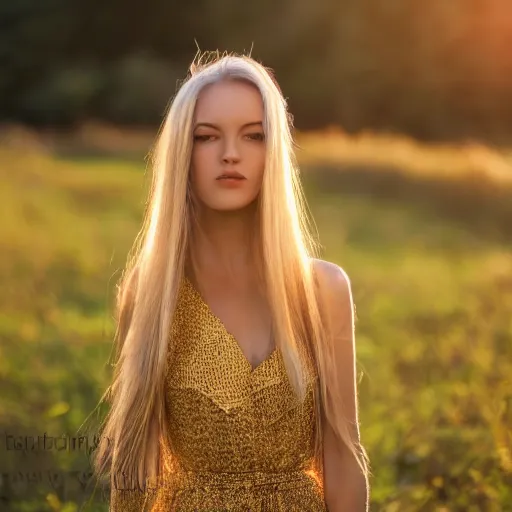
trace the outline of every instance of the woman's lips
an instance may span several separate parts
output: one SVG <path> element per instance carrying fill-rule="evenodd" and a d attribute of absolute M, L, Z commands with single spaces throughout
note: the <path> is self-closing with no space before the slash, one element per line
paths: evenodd
<path fill-rule="evenodd" d="M 245 179 L 245 176 L 244 176 L 240 173 L 234 170 L 227 170 L 217 177 L 218 180 L 231 179 Z"/>
<path fill-rule="evenodd" d="M 220 185 L 231 186 L 235 185 L 233 186 L 241 185 L 247 179 L 243 178 L 225 177 L 219 177 L 221 178 L 216 178 Z"/>

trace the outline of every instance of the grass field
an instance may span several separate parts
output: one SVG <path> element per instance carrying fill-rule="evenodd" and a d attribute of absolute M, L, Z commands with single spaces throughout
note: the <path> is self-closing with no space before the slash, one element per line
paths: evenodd
<path fill-rule="evenodd" d="M 353 139 L 334 133 L 299 136 L 307 197 L 325 250 L 323 257 L 341 265 L 351 278 L 357 313 L 357 340 L 362 438 L 372 460 L 372 510 L 388 512 L 409 511 L 512 511 L 512 159 L 510 153 L 474 145 L 463 147 L 426 147 L 405 139 L 368 136 Z M 0 148 L 0 276 L 3 292 L 0 296 L 0 426 L 6 438 L 1 458 L 4 496 L 9 488 L 13 499 L 0 505 L 2 511 L 79 511 L 76 497 L 84 495 L 77 483 L 69 483 L 66 497 L 61 487 L 64 473 L 88 467 L 85 453 L 48 450 L 38 454 L 7 449 L 12 436 L 32 435 L 73 436 L 95 406 L 109 379 L 113 330 L 112 313 L 113 289 L 141 220 L 146 182 L 143 156 L 98 152 L 84 157 L 75 147 L 67 151 L 9 144 Z M 17 472 L 46 471 L 58 467 L 61 476 L 42 486 L 38 503 L 20 499 L 29 487 L 35 493 L 37 477 L 25 482 Z M 99 504 L 87 510 L 108 510 Z"/>

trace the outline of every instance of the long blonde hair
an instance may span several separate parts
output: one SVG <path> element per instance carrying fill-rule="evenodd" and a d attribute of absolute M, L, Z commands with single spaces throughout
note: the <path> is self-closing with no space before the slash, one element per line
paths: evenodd
<path fill-rule="evenodd" d="M 102 440 L 95 453 L 94 465 L 97 476 L 124 474 L 145 486 L 148 477 L 159 477 L 161 470 L 160 451 L 169 447 L 164 402 L 164 387 L 167 356 L 174 346 L 170 331 L 181 281 L 184 275 L 194 216 L 189 184 L 189 169 L 191 157 L 193 115 L 199 93 L 206 86 L 221 80 L 240 80 L 253 85 L 260 91 L 264 107 L 264 127 L 267 152 L 262 188 L 258 200 L 256 246 L 272 313 L 276 343 L 280 348 L 290 382 L 299 398 L 303 400 L 306 389 L 305 358 L 313 362 L 320 378 L 315 393 L 316 424 L 315 443 L 316 471 L 322 473 L 322 418 L 326 418 L 341 442 L 353 453 L 364 475 L 369 475 L 367 456 L 358 439 L 354 439 L 342 410 L 338 373 L 333 364 L 333 346 L 324 326 L 312 262 L 318 248 L 310 232 L 310 225 L 295 159 L 291 117 L 285 100 L 270 70 L 249 56 L 217 53 L 201 54 L 191 63 L 189 73 L 172 101 L 152 153 L 152 183 L 143 226 L 130 252 L 127 265 L 118 286 L 117 302 L 116 361 L 113 382 L 101 400 L 108 398 L 111 406 L 101 431 Z"/>

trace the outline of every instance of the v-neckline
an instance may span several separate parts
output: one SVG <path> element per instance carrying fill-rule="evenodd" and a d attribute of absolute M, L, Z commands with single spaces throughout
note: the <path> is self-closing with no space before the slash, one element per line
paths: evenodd
<path fill-rule="evenodd" d="M 224 323 L 213 311 L 209 305 L 188 277 L 184 274 L 184 279 L 190 288 L 192 292 L 203 306 L 209 315 L 218 325 L 226 336 L 233 342 L 245 365 L 248 369 L 251 376 L 267 364 L 269 364 L 273 358 L 277 356 L 277 347 L 276 345 L 269 355 L 256 366 L 254 368 L 251 363 L 243 351 L 241 346 L 237 339 L 227 328 Z"/>

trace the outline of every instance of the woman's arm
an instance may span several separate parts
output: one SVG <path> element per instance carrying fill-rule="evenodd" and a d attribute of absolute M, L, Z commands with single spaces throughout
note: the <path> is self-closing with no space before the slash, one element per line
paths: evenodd
<path fill-rule="evenodd" d="M 346 273 L 339 266 L 317 259 L 316 266 L 319 288 L 322 297 L 327 319 L 331 327 L 329 335 L 333 337 L 336 367 L 339 375 L 340 390 L 347 418 L 350 423 L 352 437 L 358 446 L 360 442 L 358 422 L 355 353 L 354 315 L 350 281 Z M 329 512 L 364 512 L 368 511 L 369 493 L 368 483 L 355 458 L 345 445 L 339 441 L 331 427 L 324 419 L 324 491 L 326 504 Z"/>

